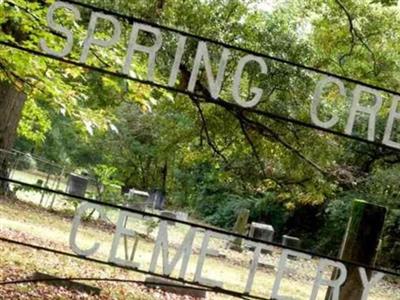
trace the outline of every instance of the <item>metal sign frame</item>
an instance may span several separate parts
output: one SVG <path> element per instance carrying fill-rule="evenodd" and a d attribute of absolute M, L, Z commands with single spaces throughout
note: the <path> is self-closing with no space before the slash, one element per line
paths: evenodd
<path fill-rule="evenodd" d="M 39 44 L 43 51 L 32 49 L 7 41 L 0 41 L 1 45 L 34 55 L 52 59 L 78 67 L 129 80 L 204 100 L 205 102 L 220 105 L 229 111 L 238 112 L 245 111 L 281 122 L 286 122 L 332 134 L 396 151 L 400 150 L 400 144 L 391 140 L 391 131 L 394 123 L 400 116 L 397 110 L 400 94 L 395 91 L 293 62 L 266 54 L 250 50 L 154 23 L 71 0 L 55 1 L 50 8 L 48 16 L 49 26 L 54 26 L 52 16 L 55 10 L 60 8 L 69 9 L 78 19 L 79 15 L 78 7 L 91 10 L 94 14 L 89 25 L 90 32 L 85 41 L 80 61 L 65 58 L 71 50 L 71 37 L 66 33 L 67 43 L 63 51 L 59 52 L 50 49 L 44 40 Z M 268 73 L 264 59 L 266 59 L 325 76 L 317 85 L 311 107 L 311 123 L 265 111 L 256 108 L 261 91 L 253 87 L 254 99 L 249 102 L 242 102 L 237 92 L 240 76 L 245 64 L 252 61 L 259 65 L 261 73 Z M 142 47 L 135 42 L 140 29 L 155 34 L 157 49 L 161 48 L 157 37 L 161 29 L 178 35 L 177 49 L 168 84 L 154 82 L 153 76 L 155 58 L 149 59 L 148 78 L 144 79 L 132 77 L 126 63 L 120 73 L 91 65 L 86 63 L 89 49 L 92 44 L 104 47 L 113 46 L 121 32 L 117 18 L 134 24 L 128 49 L 127 63 L 131 62 L 133 51 L 145 51 L 151 56 L 157 51 Z M 127 214 L 158 218 L 163 225 L 165 221 L 172 221 L 205 231 L 209 235 L 232 237 L 244 239 L 254 244 L 256 248 L 255 255 L 263 249 L 268 249 L 272 246 L 284 249 L 276 282 L 272 292 L 272 298 L 279 298 L 279 284 L 285 269 L 285 256 L 292 255 L 305 258 L 318 257 L 322 262 L 320 271 L 329 266 L 340 268 L 345 275 L 347 266 L 357 267 L 366 289 L 377 282 L 366 280 L 366 272 L 374 272 L 380 279 L 385 275 L 400 276 L 397 272 L 369 266 L 278 244 L 255 239 L 224 230 L 171 218 L 82 197 L 77 196 L 11 179 L 0 177 L 1 181 L 12 183 L 83 201 L 87 205 L 99 209 L 103 206 L 116 209 Z M 102 264 L 112 265 L 121 268 L 170 279 L 211 291 L 243 298 L 268 299 L 251 294 L 251 281 L 249 281 L 243 293 L 225 289 L 221 284 L 201 278 L 201 268 L 194 281 L 183 278 L 174 278 L 166 274 L 157 273 L 154 268 L 143 270 L 134 265 L 127 265 L 117 260 L 102 261 L 89 257 L 97 249 L 83 250 L 74 246 L 74 233 L 79 225 L 79 219 L 75 218 L 70 240 L 74 254 L 0 237 L 1 241 Z M 324 87 L 329 84 L 336 85 L 342 95 L 346 93 L 343 82 L 355 84 L 350 116 L 345 132 L 336 131 L 331 128 L 338 122 L 334 115 L 330 121 L 321 121 L 318 117 L 318 109 Z M 219 97 L 220 88 L 223 81 L 223 72 L 214 77 L 211 70 L 207 43 L 223 47 L 220 70 L 224 71 L 230 50 L 238 51 L 246 54 L 240 61 L 236 71 L 233 89 L 233 97 L 236 103 L 227 102 Z M 190 82 L 186 89 L 176 88 L 175 83 L 187 38 L 193 38 L 199 42 Z M 382 144 L 375 140 L 374 122 L 383 102 L 381 93 L 388 93 L 393 99 Z M 102 18 L 111 22 L 115 29 L 112 38 L 108 41 L 99 41 L 94 39 L 93 34 L 97 18 Z M 355 116 L 358 112 L 369 113 L 368 139 L 352 134 Z M 210 89 L 208 94 L 199 93 L 194 90 L 201 62 L 205 63 Z M 362 93 L 368 93 L 374 97 L 375 103 L 372 108 L 363 107 L 359 102 Z M 343 281 L 342 275 L 336 282 L 326 282 L 319 276 L 314 286 L 327 285 L 337 289 Z M 250 268 L 249 278 L 254 275 L 257 264 L 255 259 Z M 1 282 L 0 285 L 32 282 L 32 280 Z M 119 235 L 130 235 L 120 228 Z M 202 251 L 204 258 L 208 251 L 206 246 Z"/>

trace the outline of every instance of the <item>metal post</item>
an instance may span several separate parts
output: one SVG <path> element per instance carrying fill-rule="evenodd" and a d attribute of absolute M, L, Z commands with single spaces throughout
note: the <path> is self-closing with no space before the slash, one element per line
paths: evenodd
<path fill-rule="evenodd" d="M 359 263 L 371 266 L 374 266 L 380 240 L 383 229 L 386 212 L 386 208 L 378 205 L 371 204 L 361 200 L 355 200 L 353 203 L 352 213 L 347 228 L 346 234 L 344 238 L 339 258 L 345 260 Z M 348 270 L 348 275 L 346 280 L 340 291 L 340 300 L 360 300 L 363 292 L 363 285 L 360 278 L 357 267 L 353 266 L 347 266 Z M 328 289 L 325 300 L 331 299 L 332 290 Z M 333 278 L 336 279 L 338 275 L 336 270 L 333 275 Z"/>

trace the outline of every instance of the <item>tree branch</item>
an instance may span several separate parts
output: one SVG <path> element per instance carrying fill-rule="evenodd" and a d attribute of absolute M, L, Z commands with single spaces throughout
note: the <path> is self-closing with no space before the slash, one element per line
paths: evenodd
<path fill-rule="evenodd" d="M 270 137 L 277 142 L 278 142 L 293 153 L 322 174 L 323 175 L 329 177 L 329 176 L 330 175 L 314 162 L 301 153 L 300 151 L 292 146 L 281 137 L 281 136 L 265 125 L 253 120 L 247 118 L 243 116 L 242 119 L 265 136 L 269 136 Z"/>
<path fill-rule="evenodd" d="M 265 125 L 256 121 L 246 118 L 243 113 L 244 112 L 254 113 L 268 117 L 263 111 L 258 110 L 254 108 L 248 108 L 246 109 L 236 104 L 230 103 L 220 98 L 213 100 L 210 93 L 206 87 L 198 81 L 195 87 L 205 95 L 207 99 L 204 99 L 205 103 L 211 103 L 219 106 L 224 108 L 228 111 L 232 113 L 238 120 L 241 120 L 248 124 L 254 128 L 263 136 L 281 144 L 287 149 L 325 176 L 329 176 L 330 175 L 314 162 L 308 158 L 304 155 L 298 150 L 285 141 L 281 136 L 269 128 Z M 186 67 L 187 66 L 181 65 L 181 69 L 184 80 L 187 80 L 188 77 L 189 79 L 190 73 Z"/>
<path fill-rule="evenodd" d="M 240 126 L 243 134 L 251 147 L 254 157 L 256 158 L 259 164 L 260 168 L 261 171 L 264 177 L 267 177 L 265 172 L 265 168 L 263 163 L 253 142 L 251 138 L 248 133 L 244 123 L 243 120 L 239 119 Z"/>
<path fill-rule="evenodd" d="M 210 136 L 205 117 L 200 105 L 200 104 L 197 98 L 191 97 L 192 101 L 195 105 L 198 111 L 201 123 L 202 123 L 202 130 L 204 130 L 206 137 L 208 145 L 210 146 L 214 153 L 221 157 L 226 164 L 230 164 L 229 163 L 227 159 L 214 143 Z"/>
<path fill-rule="evenodd" d="M 335 1 L 345 13 L 348 21 L 349 27 L 349 31 L 351 35 L 351 44 L 350 51 L 341 56 L 339 60 L 339 64 L 342 65 L 342 61 L 346 58 L 345 57 L 350 56 L 353 54 L 354 46 L 355 48 L 356 39 L 358 39 L 371 55 L 373 62 L 373 72 L 376 77 L 377 73 L 377 67 L 376 58 L 374 53 L 365 41 L 364 39 L 355 27 L 354 24 L 354 19 L 351 15 L 349 11 L 341 1 L 342 0 L 335 0 Z"/>

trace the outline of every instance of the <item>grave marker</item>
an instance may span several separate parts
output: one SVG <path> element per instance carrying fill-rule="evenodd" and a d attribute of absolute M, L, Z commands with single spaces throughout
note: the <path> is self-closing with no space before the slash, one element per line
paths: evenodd
<path fill-rule="evenodd" d="M 158 190 L 151 192 L 149 198 L 150 200 L 153 204 L 153 208 L 157 210 L 162 210 L 164 209 L 165 201 L 165 197 L 161 191 L 156 191 Z"/>
<path fill-rule="evenodd" d="M 321 80 L 318 84 L 312 101 L 311 114 L 312 124 L 289 118 L 286 121 L 338 134 L 338 132 L 331 130 L 345 116 L 333 115 L 330 121 L 322 121 L 318 115 L 318 109 L 321 104 L 324 90 L 329 84 L 335 84 L 342 95 L 353 94 L 351 109 L 348 113 L 347 124 L 344 134 L 352 138 L 357 113 L 365 113 L 369 114 L 368 141 L 376 144 L 375 139 L 375 123 L 382 104 L 381 92 L 359 83 L 355 87 L 353 93 L 347 93 L 346 88 L 338 76 L 332 75 Z M 355 203 L 340 258 L 369 265 L 373 264 L 386 210 L 380 207 L 370 206 L 364 202 Z M 154 81 L 154 71 L 157 54 L 162 48 L 162 34 L 160 29 L 172 30 L 155 25 L 143 24 L 139 20 L 134 22 L 129 42 L 126 49 L 127 55 L 120 76 L 125 74 L 124 78 L 134 79 L 129 76 L 134 51 L 149 54 L 148 74 L 147 81 Z M 200 64 L 204 61 L 212 100 L 217 100 L 224 82 L 224 75 L 230 51 L 235 49 L 235 47 L 218 43 L 224 47 L 219 71 L 216 79 L 212 78 L 212 69 L 207 44 L 213 42 L 204 40 L 200 37 L 188 86 L 181 90 L 173 90 L 190 94 L 194 92 L 199 75 Z M 242 107 L 248 108 L 255 107 L 261 99 L 263 90 L 256 87 L 250 88 L 255 97 L 247 102 L 240 98 L 240 82 L 246 65 L 251 62 L 259 64 L 261 74 L 269 73 L 264 58 L 274 59 L 261 54 L 247 52 L 245 56 L 241 57 L 237 66 L 231 89 L 233 100 Z M 81 44 L 83 48 L 80 63 L 86 63 L 90 46 L 95 45 L 106 48 L 117 44 L 121 34 L 121 23 L 110 15 L 100 14 L 95 10 L 91 15 L 91 21 L 100 18 L 110 20 L 115 30 L 111 40 L 99 41 L 94 38 L 96 22 L 90 22 L 86 39 Z M 109 262 L 118 265 L 139 268 L 139 263 L 121 259 L 116 257 L 120 236 L 134 237 L 137 233 L 132 229 L 126 228 L 126 217 L 141 219 L 146 215 L 145 211 L 139 214 L 121 208 L 113 243 L 110 253 Z M 207 229 L 204 235 L 200 257 L 197 264 L 196 275 L 192 284 L 200 283 L 213 287 L 223 288 L 223 282 L 205 278 L 202 272 L 206 256 L 214 255 L 217 251 L 208 246 L 210 238 L 228 240 L 229 236 L 217 229 Z M 356 299 L 360 294 L 360 283 L 362 296 L 369 290 L 365 287 L 366 273 L 350 266 L 349 279 L 343 286 L 340 299 Z M 391 140 L 395 121 L 400 118 L 397 111 L 399 100 L 398 95 L 393 95 L 391 108 L 386 120 L 387 125 L 383 137 L 382 144 L 400 150 L 400 142 Z M 341 284 L 346 280 L 347 270 L 342 262 L 334 262 L 324 258 L 320 261 L 313 291 L 314 296 L 320 285 L 332 285 L 332 283 L 321 278 L 325 267 L 334 266 L 343 270 L 338 277 L 344 280 L 335 280 Z M 280 282 L 287 269 L 286 260 L 289 255 L 296 255 L 305 259 L 311 259 L 311 255 L 284 249 L 282 254 L 271 298 L 278 298 Z M 61 26 L 67 34 L 66 46 L 60 51 L 50 49 L 46 40 L 41 39 L 40 44 L 47 57 L 64 58 L 72 51 L 74 40 L 73 32 Z M 75 243 L 83 209 L 78 208 L 70 238 L 71 248 L 80 257 L 93 255 L 101 243 L 95 243 L 91 249 L 79 249 Z M 179 42 L 168 86 L 174 88 L 176 82 L 182 55 L 178 52 L 184 48 L 187 36 L 183 34 L 176 37 Z M 157 247 L 165 253 L 165 270 L 162 275 L 169 276 L 180 256 L 176 256 L 170 265 L 168 261 L 168 236 L 159 234 Z M 251 237 L 268 242 L 272 242 L 274 232 L 272 226 L 261 224 L 252 227 Z M 189 224 L 190 228 L 179 252 L 186 260 L 192 253 L 193 236 L 197 231 L 198 224 Z M 79 19 L 80 12 L 76 6 L 56 0 L 49 9 L 48 20 L 54 21 L 55 10 L 62 9 L 72 11 L 74 18 Z M 153 35 L 155 43 L 152 48 L 139 44 L 139 32 Z M 161 192 L 155 192 L 152 197 L 155 209 L 163 210 L 165 199 Z M 365 93 L 375 98 L 375 104 L 371 107 L 363 107 L 359 101 Z M 253 242 L 255 249 L 254 253 L 259 255 L 262 247 L 271 249 L 270 245 Z M 293 247 L 299 240 L 295 238 L 286 236 L 284 242 Z M 257 256 L 251 265 L 250 277 L 254 275 L 258 260 Z M 69 191 L 69 193 L 78 196 L 84 196 L 84 192 Z M 336 294 L 335 299 L 339 299 L 338 288 L 334 286 Z M 53 23 L 49 21 L 49 27 L 57 31 Z M 104 212 L 97 202 L 95 209 Z M 247 284 L 246 291 L 251 288 L 251 284 Z M 157 264 L 156 258 L 154 264 L 153 273 Z M 160 222 L 163 226 L 168 222 Z M 328 72 L 318 72 L 327 75 Z M 280 116 L 281 121 L 286 116 Z M 184 271 L 181 279 L 185 277 Z"/>
<path fill-rule="evenodd" d="M 179 211 L 175 213 L 176 215 L 177 220 L 184 221 L 188 221 L 189 216 L 188 213 Z"/>
<path fill-rule="evenodd" d="M 159 214 L 164 217 L 176 219 L 177 218 L 175 213 L 173 212 L 167 211 L 163 211 Z M 174 226 L 176 222 L 169 220 L 167 221 L 168 225 L 170 225 Z"/>
<path fill-rule="evenodd" d="M 301 241 L 299 238 L 286 235 L 285 234 L 282 238 L 282 244 L 285 246 L 297 249 L 300 249 L 301 245 Z M 290 256 L 289 254 L 288 258 L 294 260 L 296 260 L 296 257 L 294 256 Z"/>
<path fill-rule="evenodd" d="M 263 240 L 261 241 L 271 242 L 273 241 L 274 233 L 274 229 L 272 225 L 264 224 L 260 223 L 252 222 L 250 227 L 249 236 L 250 237 L 256 239 Z M 261 253 L 270 253 L 270 251 L 262 248 Z M 255 246 L 248 246 L 249 249 L 253 250 Z"/>
<path fill-rule="evenodd" d="M 251 212 L 247 209 L 241 209 L 238 214 L 237 217 L 235 224 L 233 228 L 233 232 L 243 235 L 245 235 L 247 231 L 248 221 L 250 213 Z M 235 238 L 233 242 L 231 243 L 230 247 L 232 250 L 241 251 L 242 249 L 242 239 L 240 238 Z"/>
<path fill-rule="evenodd" d="M 69 174 L 68 181 L 67 189 L 67 193 L 75 196 L 84 197 L 88 186 L 88 179 L 85 177 L 75 174 Z"/>

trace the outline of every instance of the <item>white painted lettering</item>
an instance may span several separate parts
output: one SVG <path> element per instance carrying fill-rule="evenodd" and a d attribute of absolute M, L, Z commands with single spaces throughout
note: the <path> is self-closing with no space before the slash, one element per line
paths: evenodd
<path fill-rule="evenodd" d="M 206 42 L 199 42 L 194 62 L 193 71 L 192 69 L 191 75 L 188 86 L 188 91 L 194 92 L 196 83 L 198 79 L 198 75 L 200 70 L 201 62 L 204 61 L 208 83 L 209 85 L 210 93 L 213 99 L 217 99 L 219 96 L 224 78 L 225 71 L 230 54 L 230 51 L 224 47 L 219 65 L 218 72 L 216 79 L 214 77 L 211 64 L 208 50 Z"/>
<path fill-rule="evenodd" d="M 367 87 L 357 85 L 353 93 L 353 100 L 351 108 L 349 117 L 345 131 L 346 134 L 352 135 L 354 125 L 357 113 L 360 112 L 367 114 L 369 114 L 368 133 L 368 141 L 374 141 L 375 137 L 375 128 L 376 116 L 382 105 L 382 98 L 381 94 L 377 91 Z M 360 104 L 361 97 L 363 93 L 367 93 L 375 97 L 375 105 L 366 107 Z"/>
<path fill-rule="evenodd" d="M 273 287 L 272 292 L 271 298 L 278 300 L 284 300 L 291 299 L 290 297 L 284 296 L 279 295 L 279 290 L 281 282 L 283 278 L 284 274 L 287 269 L 286 265 L 288 257 L 289 256 L 295 256 L 301 258 L 307 259 L 311 259 L 311 256 L 306 254 L 286 249 L 285 248 L 282 252 L 279 263 L 278 269 Z"/>
<path fill-rule="evenodd" d="M 80 59 L 81 64 L 86 62 L 91 45 L 95 45 L 100 46 L 106 48 L 110 47 L 114 45 L 119 41 L 121 33 L 121 27 L 119 22 L 114 16 L 107 15 L 100 13 L 96 12 L 92 13 L 89 25 L 88 30 L 87 36 L 84 42 L 83 47 L 82 53 Z M 99 18 L 108 21 L 113 25 L 113 34 L 110 40 L 99 40 L 94 37 L 95 33 L 95 29 Z"/>
<path fill-rule="evenodd" d="M 400 97 L 398 96 L 393 97 L 393 98 L 391 107 L 387 123 L 385 130 L 383 141 L 383 144 L 399 149 L 400 149 L 400 143 L 391 140 L 394 123 L 394 121 L 400 119 L 400 113 L 397 111 L 399 102 L 400 102 Z"/>
<path fill-rule="evenodd" d="M 159 229 L 152 256 L 150 267 L 150 272 L 155 272 L 156 270 L 157 261 L 161 251 L 162 251 L 163 270 L 163 274 L 168 276 L 172 273 L 178 262 L 182 257 L 182 260 L 179 278 L 184 279 L 188 266 L 190 256 L 192 252 L 192 247 L 194 239 L 197 229 L 193 227 L 190 228 L 185 237 L 182 243 L 176 252 L 170 264 L 168 260 L 169 255 L 168 250 L 169 246 L 168 237 L 168 227 L 166 221 L 161 221 L 160 224 Z"/>
<path fill-rule="evenodd" d="M 132 29 L 132 30 L 128 47 L 127 55 L 125 59 L 125 63 L 123 69 L 123 74 L 129 75 L 131 67 L 133 56 L 135 51 L 146 53 L 149 54 L 147 79 L 150 81 L 154 81 L 154 72 L 156 60 L 156 54 L 160 49 L 162 45 L 162 36 L 160 30 L 156 28 L 144 24 L 134 23 Z M 155 38 L 155 43 L 151 46 L 146 46 L 142 45 L 137 42 L 140 30 L 141 31 L 153 34 Z"/>
<path fill-rule="evenodd" d="M 345 266 L 341 263 L 332 261 L 325 259 L 321 259 L 321 260 L 318 266 L 317 274 L 316 278 L 314 282 L 313 288 L 310 300 L 316 300 L 317 298 L 319 289 L 321 285 L 329 286 L 333 288 L 332 300 L 339 300 L 340 290 L 340 286 L 346 281 L 347 275 L 347 270 Z M 340 271 L 339 277 L 335 280 L 331 280 L 323 279 L 324 271 L 329 266 L 337 267 Z"/>
<path fill-rule="evenodd" d="M 179 35 L 178 44 L 174 60 L 169 79 L 168 86 L 172 87 L 175 86 L 179 69 L 182 59 L 184 52 L 187 39 L 187 38 L 188 37 Z"/>
<path fill-rule="evenodd" d="M 361 268 L 358 268 L 362 283 L 364 288 L 361 300 L 367 300 L 371 288 L 375 285 L 382 279 L 384 278 L 385 274 L 378 272 L 374 273 L 370 281 L 369 282 L 368 277 L 365 269 L 360 267 Z"/>
<path fill-rule="evenodd" d="M 209 279 L 202 276 L 202 273 L 206 256 L 208 254 L 213 255 L 217 255 L 220 253 L 216 250 L 207 248 L 211 237 L 232 241 L 232 238 L 228 236 L 210 231 L 207 230 L 204 235 L 204 238 L 202 244 L 201 249 L 198 260 L 194 280 L 195 282 L 212 287 L 218 287 L 222 288 L 224 282 Z"/>
<path fill-rule="evenodd" d="M 331 120 L 325 121 L 321 121 L 318 116 L 318 107 L 320 106 L 321 98 L 323 91 L 326 86 L 330 84 L 336 84 L 339 88 L 340 95 L 344 97 L 346 96 L 346 92 L 345 88 L 343 84 L 339 79 L 331 77 L 327 77 L 318 82 L 312 102 L 311 111 L 311 119 L 314 124 L 323 128 L 330 128 L 337 124 L 339 120 L 338 116 L 332 116 Z"/>
<path fill-rule="evenodd" d="M 247 242 L 250 246 L 255 247 L 253 254 L 253 257 L 250 265 L 248 278 L 247 281 L 244 293 L 250 294 L 253 284 L 256 271 L 259 262 L 260 256 L 262 250 L 268 250 L 272 251 L 273 247 L 271 246 L 259 243 L 251 242 L 253 241 L 249 241 Z"/>
<path fill-rule="evenodd" d="M 257 87 L 251 87 L 250 92 L 255 95 L 252 100 L 248 101 L 243 100 L 240 94 L 240 85 L 244 69 L 246 65 L 250 62 L 254 62 L 258 63 L 261 69 L 261 74 L 267 74 L 268 70 L 267 66 L 265 62 L 261 57 L 257 57 L 252 55 L 247 55 L 242 58 L 239 62 L 235 73 L 233 81 L 232 94 L 235 101 L 241 106 L 246 108 L 253 107 L 257 105 L 261 99 L 263 92 L 263 90 Z"/>
<path fill-rule="evenodd" d="M 40 40 L 40 46 L 43 51 L 49 54 L 59 57 L 64 57 L 68 55 L 71 51 L 73 47 L 73 32 L 65 27 L 58 24 L 54 21 L 54 15 L 56 10 L 63 8 L 70 10 L 76 20 L 80 20 L 80 13 L 78 9 L 74 6 L 68 3 L 60 1 L 56 1 L 49 7 L 47 15 L 47 19 L 48 25 L 51 29 L 64 35 L 67 39 L 66 45 L 64 47 L 61 51 L 56 51 L 49 48 L 45 40 L 43 39 Z"/>
<path fill-rule="evenodd" d="M 95 243 L 90 249 L 84 250 L 78 247 L 76 243 L 76 238 L 78 231 L 79 226 L 81 222 L 81 218 L 85 211 L 89 209 L 95 209 L 99 213 L 101 218 L 105 216 L 104 208 L 101 206 L 94 204 L 89 203 L 87 202 L 83 202 L 77 209 L 72 223 L 72 227 L 69 238 L 69 244 L 71 249 L 77 254 L 81 256 L 88 256 L 92 255 L 97 251 L 100 246 L 100 244 L 99 243 Z"/>
<path fill-rule="evenodd" d="M 109 262 L 117 264 L 122 266 L 126 266 L 134 268 L 139 268 L 140 264 L 126 260 L 118 258 L 117 256 L 117 252 L 121 237 L 126 236 L 135 237 L 137 233 L 133 230 L 126 228 L 127 222 L 129 218 L 133 218 L 142 219 L 142 215 L 120 210 L 119 216 L 116 227 L 116 231 L 114 236 L 110 253 L 109 258 Z"/>

